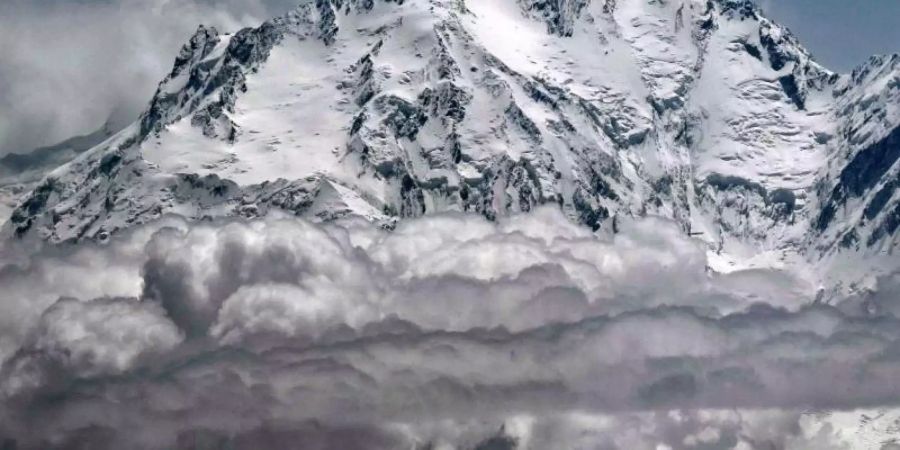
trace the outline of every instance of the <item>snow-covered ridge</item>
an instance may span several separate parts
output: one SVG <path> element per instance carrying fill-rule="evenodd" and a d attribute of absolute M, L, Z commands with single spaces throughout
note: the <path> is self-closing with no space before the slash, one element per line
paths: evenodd
<path fill-rule="evenodd" d="M 900 170 L 900 69 L 897 56 L 874 58 L 850 75 L 837 75 L 820 66 L 786 29 L 766 18 L 747 0 L 426 0 L 315 0 L 257 28 L 226 35 L 202 26 L 181 52 L 139 122 L 50 175 L 14 212 L 5 232 L 19 236 L 34 233 L 54 241 L 95 238 L 174 212 L 195 219 L 219 216 L 253 217 L 277 211 L 327 220 L 355 214 L 390 226 L 397 219 L 448 210 L 470 211 L 493 218 L 557 202 L 569 216 L 590 227 L 616 229 L 622 217 L 651 214 L 674 218 L 687 232 L 700 233 L 714 251 L 737 253 L 791 249 L 816 257 L 846 250 L 881 252 L 895 245 L 900 209 L 897 181 Z"/>

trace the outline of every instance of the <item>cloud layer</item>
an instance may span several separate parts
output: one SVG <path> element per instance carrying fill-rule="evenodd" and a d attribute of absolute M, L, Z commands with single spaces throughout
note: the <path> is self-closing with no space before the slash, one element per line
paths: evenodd
<path fill-rule="evenodd" d="M 887 408 L 899 403 L 900 321 L 894 314 L 891 278 L 883 280 L 884 293 L 833 305 L 812 304 L 814 289 L 782 272 L 753 271 L 724 275 L 707 272 L 704 249 L 668 222 L 648 219 L 629 224 L 615 237 L 600 237 L 568 222 L 556 209 L 548 208 L 491 224 L 478 217 L 449 214 L 408 221 L 389 233 L 364 222 L 318 225 L 295 219 L 189 225 L 176 217 L 117 236 L 110 243 L 51 248 L 28 242 L 10 243 L 2 250 L 0 340 L 0 432 L 22 448 L 289 448 L 813 448 L 844 448 L 848 437 L 829 424 L 803 413 L 807 409 Z"/>

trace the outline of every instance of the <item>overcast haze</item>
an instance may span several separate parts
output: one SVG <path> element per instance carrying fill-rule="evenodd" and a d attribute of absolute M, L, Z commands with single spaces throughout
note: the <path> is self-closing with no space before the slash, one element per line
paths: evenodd
<path fill-rule="evenodd" d="M 289 8 L 296 0 L 53 0 L 2 0 L 0 4 L 0 120 L 0 155 L 12 152 L 26 152 L 37 147 L 50 145 L 77 134 L 84 134 L 97 130 L 112 113 L 118 122 L 133 120 L 148 101 L 160 79 L 167 73 L 178 50 L 200 23 L 228 30 L 256 24 Z M 848 71 L 871 54 L 896 52 L 900 43 L 900 28 L 897 23 L 900 16 L 900 0 L 764 0 L 763 5 L 772 17 L 788 25 L 825 65 L 839 71 Z"/>

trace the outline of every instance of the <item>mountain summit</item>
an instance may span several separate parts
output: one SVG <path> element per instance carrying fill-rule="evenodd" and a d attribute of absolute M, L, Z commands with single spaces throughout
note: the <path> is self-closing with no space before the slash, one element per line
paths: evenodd
<path fill-rule="evenodd" d="M 278 211 L 323 220 L 356 215 L 390 226 L 398 219 L 449 210 L 474 212 L 491 219 L 555 202 L 572 218 L 590 227 L 614 231 L 636 215 L 660 215 L 673 219 L 721 253 L 791 250 L 815 259 L 848 251 L 873 254 L 889 251 L 896 243 L 900 206 L 900 56 L 875 57 L 849 75 L 836 74 L 819 65 L 788 30 L 764 17 L 760 9 L 745 0 L 314 0 L 258 27 L 227 34 L 202 26 L 184 47 L 138 122 L 49 175 L 14 212 L 4 231 L 19 236 L 34 234 L 52 241 L 105 239 L 110 233 L 172 213 L 196 219 L 229 216 L 254 217 Z"/>

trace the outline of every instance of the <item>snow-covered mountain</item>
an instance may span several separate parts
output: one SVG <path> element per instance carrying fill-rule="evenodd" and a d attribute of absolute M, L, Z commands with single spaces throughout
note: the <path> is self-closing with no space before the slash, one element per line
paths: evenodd
<path fill-rule="evenodd" d="M 21 153 L 11 153 L 0 157 L 0 223 L 6 222 L 19 202 L 33 190 L 49 172 L 72 160 L 82 153 L 95 147 L 129 124 L 111 117 L 97 130 L 85 135 L 73 137 L 56 144 L 35 149 Z"/>
<path fill-rule="evenodd" d="M 766 18 L 750 1 L 738 0 L 314 0 L 256 28 L 225 34 L 202 26 L 185 46 L 138 122 L 50 174 L 14 212 L 4 231 L 17 236 L 35 234 L 52 241 L 106 238 L 111 233 L 173 212 L 194 219 L 225 216 L 255 217 L 277 211 L 325 220 L 355 215 L 390 226 L 398 219 L 449 210 L 469 211 L 493 218 L 555 202 L 585 226 L 615 231 L 630 217 L 651 214 L 673 218 L 726 260 L 768 253 L 801 255 L 816 260 L 846 253 L 878 256 L 896 245 L 900 220 L 900 56 L 875 57 L 849 75 L 836 74 L 818 64 L 787 29 Z"/>

